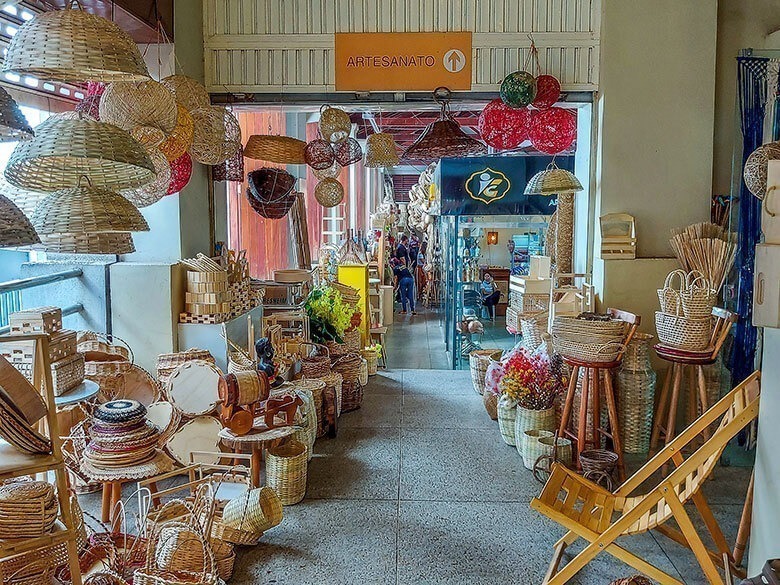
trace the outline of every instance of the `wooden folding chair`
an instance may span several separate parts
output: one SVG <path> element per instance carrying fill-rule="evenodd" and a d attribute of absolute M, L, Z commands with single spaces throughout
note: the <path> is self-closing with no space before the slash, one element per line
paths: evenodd
<path fill-rule="evenodd" d="M 713 585 L 724 585 L 717 567 L 744 578 L 743 571 L 735 567 L 731 550 L 700 489 L 703 483 L 711 474 L 728 442 L 759 415 L 760 372 L 755 372 L 695 421 L 613 493 L 556 463 L 540 496 L 531 502 L 531 507 L 566 528 L 568 532 L 555 546 L 553 558 L 544 581 L 544 585 L 564 585 L 601 552 L 606 552 L 664 585 L 683 585 L 682 582 L 616 544 L 617 538 L 655 530 L 692 550 L 709 583 Z M 693 525 L 684 505 L 689 500 L 693 501 L 714 541 L 718 552 L 708 550 Z M 653 489 L 642 495 L 632 495 L 670 460 L 677 467 Z M 686 459 L 682 455 L 683 449 L 693 443 L 701 433 L 720 418 L 719 428 L 695 451 Z M 579 538 L 585 539 L 589 544 L 559 571 L 559 566 L 563 551 Z M 667 523 L 671 518 L 675 519 L 680 530 L 669 527 Z"/>

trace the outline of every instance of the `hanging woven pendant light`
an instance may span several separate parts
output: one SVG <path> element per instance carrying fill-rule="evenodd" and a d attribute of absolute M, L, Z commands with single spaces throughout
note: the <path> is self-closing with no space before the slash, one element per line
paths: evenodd
<path fill-rule="evenodd" d="M 572 110 L 554 107 L 545 110 L 536 112 L 531 119 L 529 135 L 532 146 L 541 152 L 553 155 L 563 152 L 570 147 L 576 138 L 577 128 L 577 116 Z"/>
<path fill-rule="evenodd" d="M 314 195 L 316 201 L 326 208 L 330 208 L 342 203 L 344 196 L 344 189 L 340 182 L 332 178 L 326 178 L 318 183 L 315 188 Z"/>
<path fill-rule="evenodd" d="M 189 182 L 191 178 L 193 165 L 191 156 L 186 151 L 180 158 L 170 164 L 171 177 L 169 185 L 167 190 L 166 195 L 172 195 L 181 191 Z"/>
<path fill-rule="evenodd" d="M 24 246 L 40 243 L 40 240 L 31 222 L 19 208 L 7 197 L 0 195 L 0 248 Z"/>
<path fill-rule="evenodd" d="M 3 65 L 3 71 L 24 75 L 32 75 L 42 80 L 68 82 L 101 81 L 140 81 L 149 78 L 149 73 L 136 44 L 128 34 L 111 21 L 83 10 L 77 0 L 68 0 L 64 10 L 58 10 L 42 12 L 22 25 L 11 39 Z M 78 7 L 72 10 L 74 4 Z"/>
<path fill-rule="evenodd" d="M 245 173 L 244 158 L 244 148 L 239 148 L 235 155 L 223 163 L 219 165 L 212 166 L 212 180 L 219 182 L 227 181 L 236 182 L 243 182 Z"/>
<path fill-rule="evenodd" d="M 281 164 L 306 164 L 304 151 L 307 144 L 303 141 L 292 137 L 276 135 L 252 135 L 248 140 L 244 152 L 244 156 L 252 159 Z"/>
<path fill-rule="evenodd" d="M 535 174 L 528 182 L 524 191 L 525 195 L 547 195 L 571 193 L 582 191 L 583 187 L 578 178 L 568 170 L 559 168 L 553 160 L 546 169 Z"/>
<path fill-rule="evenodd" d="M 202 107 L 206 107 L 210 106 L 210 98 L 206 89 L 201 83 L 194 79 L 183 75 L 173 75 L 159 80 L 174 96 L 177 103 L 181 105 L 189 112 Z"/>
<path fill-rule="evenodd" d="M 131 202 L 118 193 L 104 189 L 93 187 L 87 180 L 79 186 L 54 192 L 41 201 L 31 219 L 33 225 L 41 235 L 54 236 L 61 234 L 149 231 L 149 226 L 141 213 Z"/>
<path fill-rule="evenodd" d="M 220 164 L 235 154 L 241 145 L 241 131 L 239 123 L 235 116 L 228 108 L 217 106 L 210 106 L 196 109 L 191 112 L 194 123 L 193 139 L 189 152 L 193 159 L 201 164 L 212 165 Z"/>
<path fill-rule="evenodd" d="M 326 140 L 332 143 L 337 143 L 346 139 L 350 133 L 352 124 L 349 115 L 343 110 L 331 106 L 323 105 L 320 110 L 320 115 L 319 128 L 321 136 Z"/>
<path fill-rule="evenodd" d="M 60 234 L 48 236 L 41 236 L 41 241 L 46 252 L 55 253 L 80 254 L 107 254 L 111 255 L 128 254 L 136 251 L 130 232 L 99 232 L 95 233 Z"/>
<path fill-rule="evenodd" d="M 400 162 L 398 156 L 396 144 L 391 134 L 379 132 L 368 136 L 366 144 L 365 163 L 365 167 L 370 168 L 390 168 L 395 166 Z"/>
<path fill-rule="evenodd" d="M 304 156 L 306 164 L 315 170 L 324 170 L 330 168 L 335 162 L 335 153 L 332 146 L 328 141 L 321 139 L 314 139 L 306 144 L 304 151 Z"/>
<path fill-rule="evenodd" d="M 34 133 L 32 129 L 13 98 L 5 89 L 0 88 L 0 142 L 22 140 L 32 138 Z"/>
<path fill-rule="evenodd" d="M 337 178 L 341 173 L 343 167 L 334 160 L 333 164 L 329 167 L 325 169 L 312 169 L 313 174 L 317 179 L 322 180 L 328 178 Z"/>
<path fill-rule="evenodd" d="M 149 80 L 140 82 L 124 83 L 112 83 L 107 86 L 101 98 L 99 107 L 100 121 L 111 123 L 125 130 L 129 131 L 138 126 L 145 126 L 159 129 L 163 134 L 163 138 L 173 131 L 177 122 L 177 108 L 174 96 L 166 87 L 157 81 Z"/>
<path fill-rule="evenodd" d="M 83 114 L 91 119 L 100 120 L 99 107 L 102 96 L 99 94 L 88 94 L 76 104 L 74 111 Z"/>
<path fill-rule="evenodd" d="M 134 205 L 139 208 L 146 207 L 155 203 L 164 197 L 167 193 L 171 180 L 171 165 L 168 160 L 162 153 L 159 148 L 153 147 L 148 147 L 147 152 L 155 167 L 155 178 L 150 182 L 134 189 L 122 190 L 119 192 L 125 197 Z"/>
<path fill-rule="evenodd" d="M 479 117 L 478 130 L 483 140 L 489 145 L 498 150 L 505 150 L 515 148 L 528 139 L 529 129 L 532 113 L 528 108 L 513 108 L 508 106 L 500 99 L 494 99 L 485 106 Z"/>
<path fill-rule="evenodd" d="M 446 157 L 460 157 L 486 154 L 487 150 L 484 144 L 466 135 L 460 126 L 452 117 L 449 106 L 450 90 L 446 88 L 437 88 L 433 93 L 434 100 L 441 105 L 441 109 L 439 119 L 428 125 L 420 136 L 404 152 L 402 158 L 409 160 L 431 160 Z"/>
<path fill-rule="evenodd" d="M 182 156 L 192 144 L 194 129 L 194 121 L 192 116 L 186 108 L 180 104 L 177 104 L 177 121 L 174 129 L 159 145 L 160 150 L 165 156 L 171 162 Z"/>
<path fill-rule="evenodd" d="M 780 141 L 765 144 L 760 146 L 749 155 L 745 163 L 743 171 L 743 178 L 746 186 L 753 195 L 762 200 L 765 198 L 767 189 L 767 179 L 768 161 L 773 160 L 780 159 Z"/>
<path fill-rule="evenodd" d="M 85 119 L 64 119 L 53 115 L 35 129 L 36 134 L 33 140 L 20 142 L 13 151 L 4 172 L 6 178 L 11 184 L 21 188 L 49 192 L 77 186 L 82 176 L 90 177 L 95 187 L 114 189 L 140 186 L 154 179 L 154 166 L 143 146 L 132 138 L 128 133 L 111 124 Z"/>
<path fill-rule="evenodd" d="M 346 139 L 333 145 L 333 148 L 336 162 L 343 167 L 348 166 L 362 160 L 363 156 L 363 151 L 358 141 L 353 138 L 349 137 Z"/>
<path fill-rule="evenodd" d="M 4 175 L 0 174 L 0 194 L 9 198 L 27 217 L 31 216 L 40 201 L 46 196 L 45 192 L 24 189 L 13 185 L 7 181 Z"/>

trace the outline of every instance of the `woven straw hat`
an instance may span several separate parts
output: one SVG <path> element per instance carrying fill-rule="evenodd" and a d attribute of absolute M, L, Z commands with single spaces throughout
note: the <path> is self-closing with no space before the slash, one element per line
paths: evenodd
<path fill-rule="evenodd" d="M 149 78 L 149 73 L 136 44 L 130 36 L 113 22 L 82 10 L 78 1 L 70 0 L 64 10 L 42 12 L 21 26 L 11 40 L 4 60 L 3 71 L 26 75 L 33 75 L 41 79 L 67 82 L 102 81 L 137 81 Z M 70 8 L 75 2 L 77 9 Z"/>
<path fill-rule="evenodd" d="M 40 239 L 28 218 L 23 213 L 11 200 L 0 194 L 0 248 L 7 247 L 25 246 L 40 243 Z"/>
<path fill-rule="evenodd" d="M 5 170 L 5 177 L 13 185 L 21 188 L 51 192 L 61 189 L 77 186 L 82 176 L 90 177 L 94 187 L 115 188 L 137 187 L 154 179 L 154 166 L 144 147 L 123 130 L 111 124 L 87 119 L 62 119 L 54 115 L 38 126 L 33 140 L 20 142 L 13 151 Z"/>
<path fill-rule="evenodd" d="M 96 233 L 60 234 L 49 236 L 41 236 L 41 241 L 46 251 L 54 253 L 81 254 L 110 254 L 114 255 L 131 253 L 136 250 L 130 232 L 102 232 Z"/>
<path fill-rule="evenodd" d="M 396 144 L 391 134 L 385 133 L 376 133 L 368 136 L 366 144 L 365 163 L 366 168 L 395 167 L 399 162 L 399 158 L 397 153 Z"/>
<path fill-rule="evenodd" d="M 140 187 L 134 189 L 122 190 L 119 192 L 135 206 L 141 208 L 154 204 L 166 195 L 171 182 L 171 164 L 158 147 L 148 147 L 147 151 L 155 167 L 155 178 L 150 182 Z"/>
<path fill-rule="evenodd" d="M 84 185 L 55 192 L 48 196 L 40 203 L 32 217 L 32 223 L 41 234 L 49 236 L 61 234 L 78 233 L 149 231 L 147 222 L 135 206 L 118 193 L 89 185 L 87 180 Z"/>
<path fill-rule="evenodd" d="M 315 199 L 324 207 L 328 208 L 336 206 L 343 200 L 344 194 L 344 189 L 340 182 L 333 178 L 325 178 L 316 185 L 314 193 Z"/>
<path fill-rule="evenodd" d="M 524 191 L 526 195 L 536 194 L 547 195 L 569 193 L 573 193 L 584 190 L 578 178 L 568 170 L 558 168 L 554 162 L 549 165 L 547 169 L 536 174 L 529 180 Z"/>
<path fill-rule="evenodd" d="M 205 87 L 199 82 L 192 78 L 181 75 L 173 75 L 162 79 L 160 82 L 172 92 L 175 97 L 177 103 L 181 105 L 189 112 L 202 107 L 206 107 L 210 106 L 210 97 Z"/>
<path fill-rule="evenodd" d="M 99 115 L 101 121 L 114 124 L 128 131 L 138 126 L 146 126 L 159 129 L 167 137 L 174 129 L 177 122 L 177 112 L 176 101 L 173 94 L 161 83 L 151 80 L 128 83 L 112 83 L 107 86 L 101 98 L 99 106 Z"/>
<path fill-rule="evenodd" d="M 0 141 L 11 141 L 32 138 L 33 131 L 17 104 L 5 89 L 0 88 Z"/>
<path fill-rule="evenodd" d="M 304 150 L 306 146 L 305 142 L 301 140 L 286 136 L 272 135 L 254 135 L 250 137 L 244 150 L 244 156 L 248 158 L 282 164 L 305 164 Z"/>
<path fill-rule="evenodd" d="M 241 131 L 239 123 L 235 116 L 228 108 L 217 106 L 210 106 L 196 109 L 191 112 L 194 123 L 193 141 L 189 151 L 194 160 L 203 164 L 212 165 L 220 164 L 232 156 L 241 146 Z"/>

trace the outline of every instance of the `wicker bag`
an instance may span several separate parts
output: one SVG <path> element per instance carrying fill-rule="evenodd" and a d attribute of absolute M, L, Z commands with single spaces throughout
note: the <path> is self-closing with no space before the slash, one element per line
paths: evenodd
<path fill-rule="evenodd" d="M 491 361 L 500 358 L 503 350 L 497 349 L 482 349 L 472 351 L 469 355 L 469 361 L 472 383 L 476 392 L 481 395 L 484 393 L 485 381 L 485 376 L 487 368 Z"/>
<path fill-rule="evenodd" d="M 663 288 L 657 290 L 661 312 L 674 315 L 680 314 L 682 309 L 680 297 L 681 292 L 685 290 L 686 286 L 686 274 L 683 270 L 679 269 L 671 272 L 666 277 Z M 676 278 L 679 286 L 675 289 L 674 282 Z"/>
<path fill-rule="evenodd" d="M 187 540 L 183 539 L 181 545 L 185 542 L 190 543 L 193 539 L 198 546 L 199 544 L 202 561 L 198 567 L 195 563 L 187 570 L 170 571 L 161 566 L 160 561 L 157 556 L 158 549 L 165 548 L 171 539 L 176 538 L 179 533 L 174 530 L 167 530 L 164 537 L 162 527 L 157 527 L 150 535 L 147 549 L 145 566 L 135 571 L 133 581 L 134 585 L 217 585 L 220 577 L 217 573 L 212 551 L 204 537 L 196 531 L 190 529 Z M 163 528 L 169 524 L 163 524 Z"/>
<path fill-rule="evenodd" d="M 543 410 L 532 410 L 524 408 L 518 405 L 516 409 L 515 426 L 514 434 L 515 438 L 515 445 L 520 456 L 525 458 L 523 440 L 525 432 L 531 430 L 549 431 L 552 432 L 556 426 L 555 407 Z"/>
<path fill-rule="evenodd" d="M 498 401 L 497 410 L 497 417 L 500 433 L 504 442 L 508 445 L 515 446 L 515 431 L 517 411 L 517 407 L 516 402 L 504 394 Z"/>
<path fill-rule="evenodd" d="M 530 429 L 523 432 L 522 437 L 518 442 L 518 450 L 522 455 L 524 467 L 530 470 L 534 470 L 534 465 L 539 457 L 545 455 L 546 451 L 545 446 L 540 443 L 539 439 L 554 437 L 554 432 L 547 430 Z"/>
<path fill-rule="evenodd" d="M 499 395 L 489 391 L 485 391 L 483 394 L 483 403 L 488 414 L 491 420 L 498 420 L 498 410 L 497 412 L 498 405 Z"/>
<path fill-rule="evenodd" d="M 523 346 L 529 351 L 534 351 L 543 343 L 543 336 L 547 331 L 547 325 L 548 311 L 539 311 L 541 312 L 523 313 L 519 314 L 519 319 Z"/>
<path fill-rule="evenodd" d="M 291 440 L 280 446 L 268 449 L 266 457 L 266 480 L 269 487 L 276 491 L 283 505 L 294 505 L 303 500 L 306 492 L 308 458 L 307 453 L 308 449 L 305 445 L 297 441 Z"/>
<path fill-rule="evenodd" d="M 717 298 L 717 291 L 710 286 L 704 275 L 697 271 L 693 271 L 688 274 L 688 279 L 687 288 L 680 293 L 680 300 L 683 314 L 686 318 L 693 319 L 709 317 L 716 302 Z"/>
<path fill-rule="evenodd" d="M 286 136 L 270 135 L 251 135 L 244 149 L 244 156 L 248 158 L 281 164 L 303 164 L 306 162 L 304 154 L 306 143 L 298 139 Z"/>
<path fill-rule="evenodd" d="M 692 319 L 677 315 L 655 312 L 656 327 L 659 340 L 663 345 L 674 348 L 691 351 L 703 351 L 709 347 L 712 330 L 712 319 L 708 317 Z"/>

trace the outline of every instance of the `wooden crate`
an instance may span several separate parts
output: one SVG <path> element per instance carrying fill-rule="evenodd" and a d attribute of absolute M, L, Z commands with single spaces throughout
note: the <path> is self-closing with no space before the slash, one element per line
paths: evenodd
<path fill-rule="evenodd" d="M 54 333 L 62 328 L 62 312 L 60 308 L 52 306 L 45 306 L 12 313 L 9 318 L 10 329 L 10 333 L 46 333 L 50 334 Z"/>
<path fill-rule="evenodd" d="M 51 363 L 53 389 L 55 397 L 66 393 L 76 387 L 84 381 L 84 375 L 85 361 L 83 355 L 78 353 Z"/>
<path fill-rule="evenodd" d="M 281 326 L 282 330 L 282 336 L 285 338 L 299 338 L 304 341 L 310 341 L 309 316 L 302 310 L 300 311 L 293 311 L 276 313 L 263 317 L 263 335 L 267 331 L 268 327 L 275 325 Z"/>
<path fill-rule="evenodd" d="M 207 315 L 196 315 L 185 312 L 181 312 L 179 323 L 208 324 L 220 324 L 230 319 L 230 313 L 215 314 Z"/>

